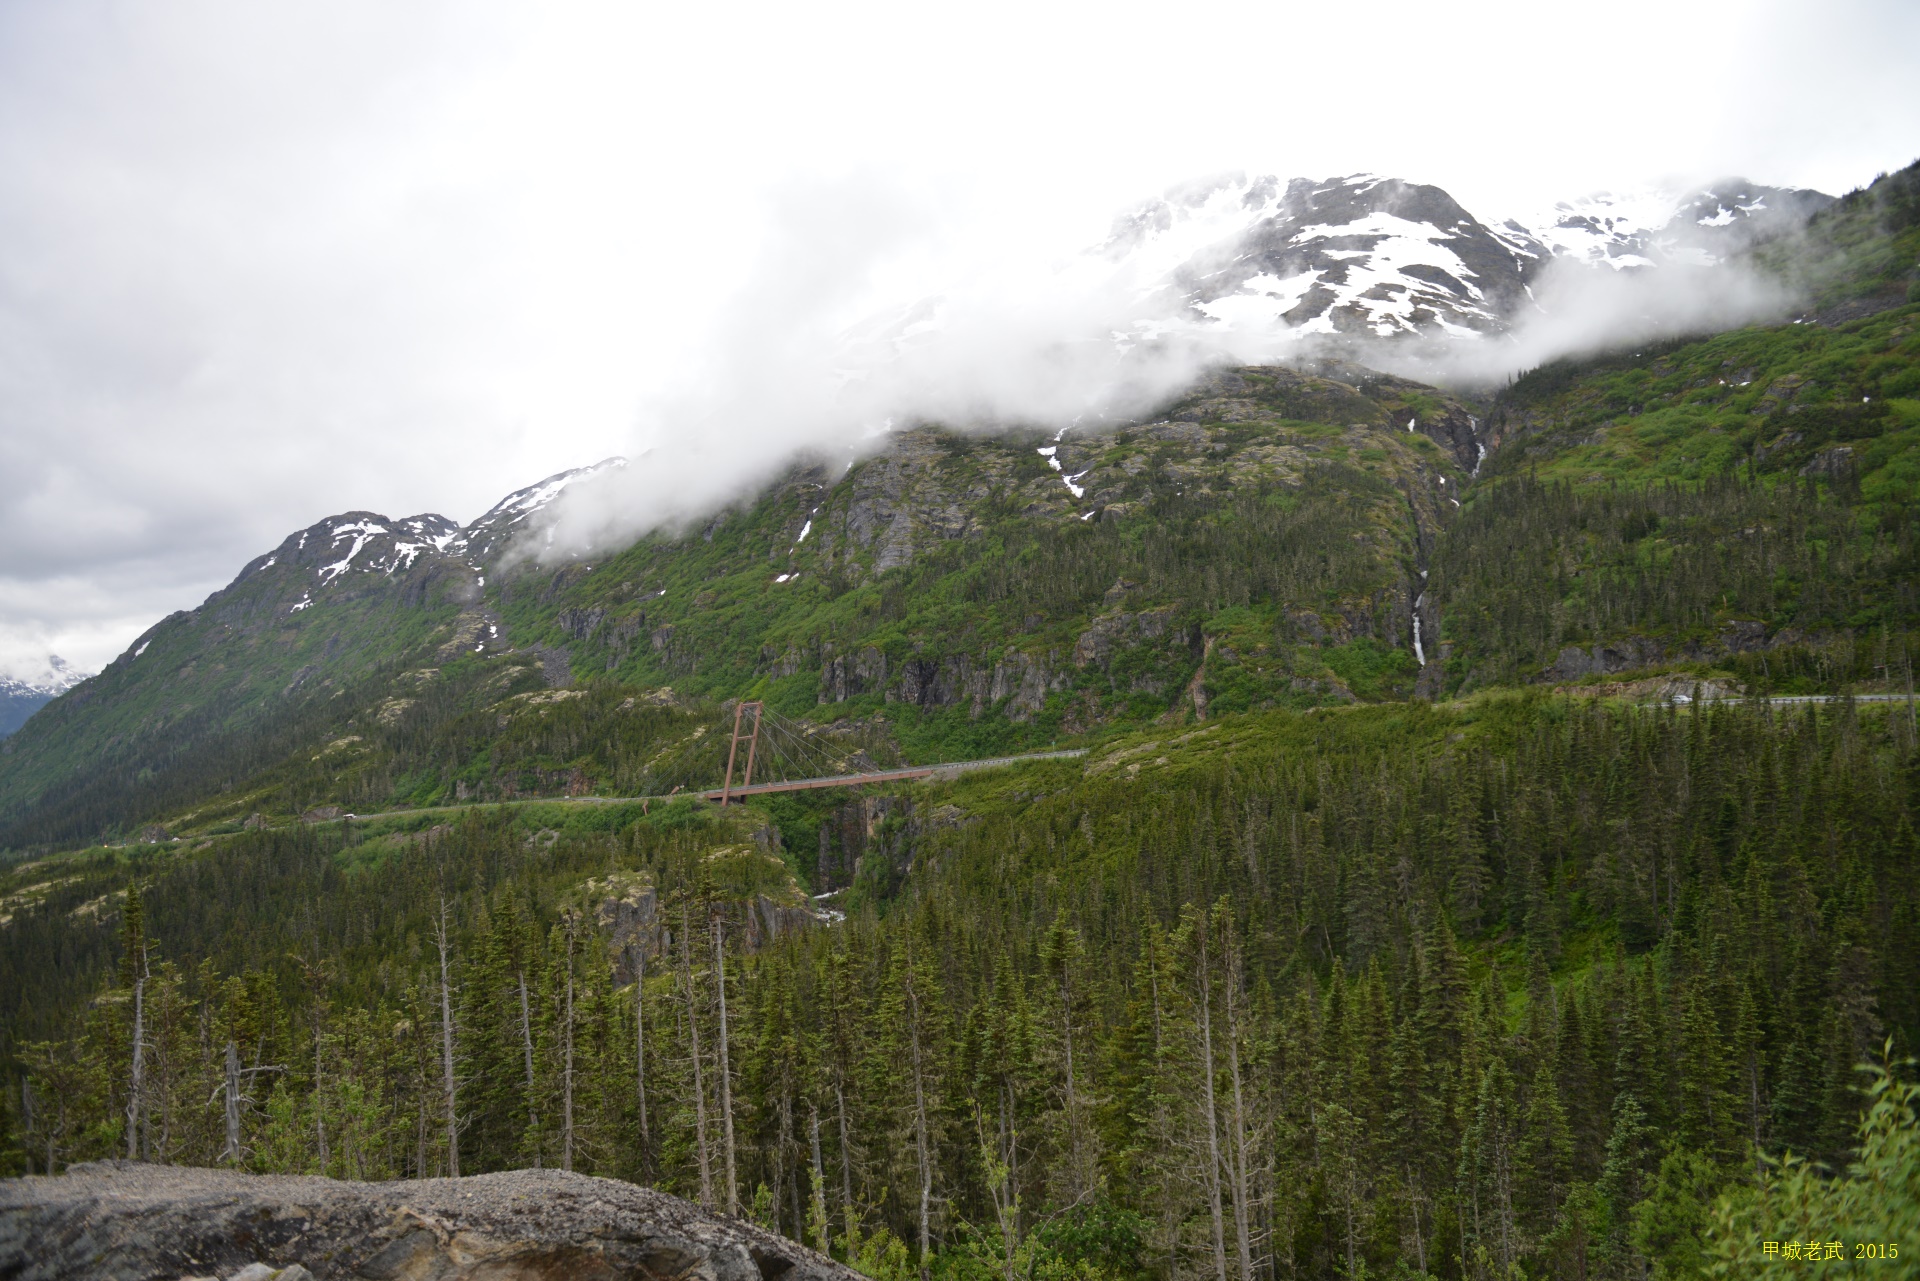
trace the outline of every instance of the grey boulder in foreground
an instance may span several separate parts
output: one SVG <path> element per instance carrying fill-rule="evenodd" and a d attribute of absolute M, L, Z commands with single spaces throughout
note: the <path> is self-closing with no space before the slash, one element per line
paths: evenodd
<path fill-rule="evenodd" d="M 176 1281 L 184 1277 L 228 1278 L 258 1263 L 250 1278 L 299 1264 L 320 1281 L 533 1281 L 856 1281 L 857 1274 L 820 1254 L 741 1220 L 704 1211 L 680 1198 L 627 1183 L 553 1171 L 520 1171 L 454 1179 L 362 1183 L 301 1176 L 269 1176 L 115 1161 L 77 1165 L 65 1174 L 0 1180 L 0 1278 L 11 1281 L 82 1277 L 111 1281 Z"/>

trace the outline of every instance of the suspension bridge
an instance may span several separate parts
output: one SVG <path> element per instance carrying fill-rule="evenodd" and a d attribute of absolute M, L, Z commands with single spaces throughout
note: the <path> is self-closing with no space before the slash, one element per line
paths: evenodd
<path fill-rule="evenodd" d="M 675 788 L 668 792 L 633 796 L 526 797 L 503 801 L 472 802 L 340 815 L 341 819 L 380 819 L 498 806 L 566 804 L 604 805 L 697 798 L 722 804 L 736 803 L 749 796 L 814 789 L 850 787 L 931 779 L 949 780 L 970 771 L 1048 760 L 1084 758 L 1089 748 L 1060 749 L 929 764 L 883 768 L 870 761 L 860 749 L 838 742 L 824 729 L 780 715 L 755 700 L 736 705 L 721 786 L 702 789 Z"/>
<path fill-rule="evenodd" d="M 749 796 L 815 789 L 851 787 L 932 779 L 949 780 L 970 771 L 1087 756 L 1088 748 L 1059 749 L 928 764 L 883 768 L 821 727 L 782 716 L 756 700 L 736 704 L 721 785 L 702 789 L 677 786 L 667 792 L 628 796 L 546 796 L 470 802 L 353 814 L 334 814 L 326 818 L 304 815 L 298 822 L 391 818 L 483 808 L 562 804 L 609 805 L 693 798 L 723 804 L 736 803 Z M 1861 702 L 1914 702 L 1914 694 L 1875 694 L 1774 696 L 1758 700 L 1775 705 L 1838 702 L 1848 697 Z M 1702 697 L 1700 703 L 1741 703 L 1755 700 L 1730 695 Z"/>
<path fill-rule="evenodd" d="M 850 751 L 830 739 L 822 730 L 777 714 L 755 700 L 736 705 L 722 787 L 691 793 L 705 800 L 726 804 L 746 796 L 780 792 L 952 777 L 968 771 L 1049 759 L 1065 759 L 1085 756 L 1087 749 L 1065 749 L 929 765 L 879 769 L 866 762 L 858 749 Z M 761 782 L 754 782 L 756 767 L 760 770 Z M 739 782 L 735 782 L 736 767 L 740 767 Z"/>
<path fill-rule="evenodd" d="M 757 700 L 736 704 L 722 786 L 701 791 L 675 793 L 727 804 L 749 795 L 936 778 L 950 779 L 968 771 L 1049 759 L 1085 757 L 1088 749 L 1063 749 L 928 765 L 880 769 L 864 764 L 861 753 L 836 745 L 823 729 L 778 714 Z M 1838 701 L 1844 696 L 1828 695 L 1774 696 L 1765 701 L 1778 705 Z M 1912 694 L 1869 694 L 1852 696 L 1859 701 L 1912 701 Z M 1733 697 L 1709 697 L 1703 702 L 1744 701 Z M 757 769 L 762 781 L 754 782 Z"/>

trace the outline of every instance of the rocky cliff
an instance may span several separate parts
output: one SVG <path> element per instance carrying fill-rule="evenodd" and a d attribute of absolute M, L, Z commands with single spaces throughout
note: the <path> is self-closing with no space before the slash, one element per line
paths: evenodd
<path fill-rule="evenodd" d="M 0 1277 L 29 1281 L 84 1277 L 112 1281 L 210 1277 L 298 1275 L 371 1281 L 556 1281 L 560 1278 L 606 1281 L 852 1281 L 858 1274 L 813 1251 L 736 1218 L 707 1212 L 677 1197 L 627 1183 L 548 1170 L 376 1184 L 115 1162 L 77 1165 L 66 1174 L 0 1181 Z"/>

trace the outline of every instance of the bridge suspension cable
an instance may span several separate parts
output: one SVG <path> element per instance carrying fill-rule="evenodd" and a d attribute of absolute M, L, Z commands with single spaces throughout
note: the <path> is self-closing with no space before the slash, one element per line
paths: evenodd
<path fill-rule="evenodd" d="M 775 712 L 760 701 L 744 701 L 736 705 L 727 758 L 726 773 L 717 797 L 724 805 L 745 789 L 762 790 L 774 785 L 874 771 L 876 767 L 859 752 L 833 742 L 819 729 Z M 755 774 L 759 774 L 761 783 L 755 787 Z"/>

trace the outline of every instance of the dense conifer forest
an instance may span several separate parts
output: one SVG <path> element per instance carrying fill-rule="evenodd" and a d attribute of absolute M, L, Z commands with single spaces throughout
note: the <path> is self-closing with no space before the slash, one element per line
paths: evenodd
<path fill-rule="evenodd" d="M 5 980 L 21 1073 L 8 1142 L 20 1169 L 112 1155 L 377 1178 L 550 1165 L 647 1181 L 861 1257 L 877 1274 L 1030 1275 L 1635 1275 L 1701 1258 L 1714 1197 L 1790 1152 L 1841 1169 L 1860 1121 L 1859 1071 L 1920 1026 L 1920 902 L 1912 876 L 1920 762 L 1905 705 L 1631 709 L 1553 697 L 1502 696 L 1448 710 L 1413 706 L 1247 717 L 1122 741 L 1091 761 L 982 776 L 915 797 L 897 813 L 899 866 L 869 855 L 840 925 L 745 943 L 785 865 L 769 852 L 780 816 L 678 804 L 635 820 L 559 831 L 486 810 L 390 850 L 335 827 L 245 834 L 194 860 L 101 861 L 10 934 Z M 620 892 L 655 903 L 654 928 L 611 950 L 595 906 Z M 117 936 L 67 925 L 123 889 Z M 70 1037 L 52 1011 L 85 1007 Z"/>

